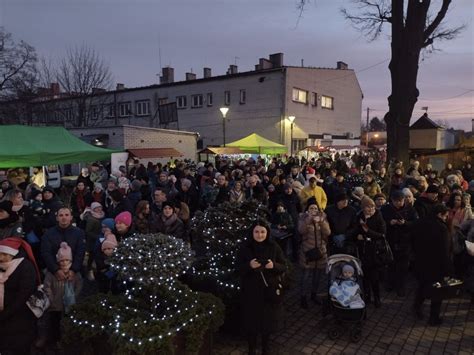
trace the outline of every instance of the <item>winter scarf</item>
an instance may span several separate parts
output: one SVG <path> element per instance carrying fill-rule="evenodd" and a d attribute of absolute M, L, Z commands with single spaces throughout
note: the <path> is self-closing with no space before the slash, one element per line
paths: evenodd
<path fill-rule="evenodd" d="M 161 218 L 164 223 L 164 225 L 168 227 L 169 226 L 176 222 L 177 218 L 178 218 L 176 214 L 177 213 L 174 213 L 168 218 L 163 215 L 162 214 Z"/>
<path fill-rule="evenodd" d="M 84 211 L 86 207 L 85 198 L 84 200 L 85 190 L 76 190 L 77 195 L 76 204 L 79 211 Z"/>
<path fill-rule="evenodd" d="M 103 211 L 99 212 L 95 212 L 88 207 L 84 210 L 84 211 L 80 216 L 81 221 L 86 219 L 88 215 L 90 215 L 95 218 L 99 220 L 102 220 L 105 216 L 105 212 Z"/>
<path fill-rule="evenodd" d="M 0 269 L 6 270 L 4 272 L 0 271 L 0 311 L 3 311 L 4 307 L 4 295 L 5 287 L 4 285 L 7 281 L 10 275 L 15 271 L 18 266 L 23 260 L 23 258 L 19 258 L 9 261 L 11 262 L 0 263 Z"/>

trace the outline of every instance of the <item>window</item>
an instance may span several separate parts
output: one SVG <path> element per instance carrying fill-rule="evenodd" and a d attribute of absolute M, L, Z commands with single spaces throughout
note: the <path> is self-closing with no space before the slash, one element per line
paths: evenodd
<path fill-rule="evenodd" d="M 230 105 L 230 101 L 231 97 L 230 95 L 230 91 L 225 91 L 224 94 L 224 104 L 226 105 Z"/>
<path fill-rule="evenodd" d="M 131 115 L 132 114 L 131 107 L 131 102 L 121 102 L 123 103 L 119 103 L 119 117 L 127 117 Z"/>
<path fill-rule="evenodd" d="M 192 99 L 191 104 L 192 104 L 191 107 L 194 108 L 198 108 L 203 106 L 203 96 L 202 94 L 198 94 L 196 95 L 192 95 L 191 98 Z"/>
<path fill-rule="evenodd" d="M 333 97 L 326 96 L 322 95 L 321 98 L 321 107 L 324 108 L 333 110 L 334 108 L 333 104 L 334 100 Z"/>
<path fill-rule="evenodd" d="M 108 106 L 107 104 L 105 111 L 105 115 L 107 118 L 111 118 L 115 117 L 116 113 L 115 112 L 115 104 L 109 104 Z"/>
<path fill-rule="evenodd" d="M 160 98 L 159 97 L 158 102 L 159 107 L 160 105 L 164 105 L 168 103 L 168 98 L 166 97 L 164 98 Z"/>
<path fill-rule="evenodd" d="M 296 102 L 307 104 L 308 102 L 308 91 L 302 90 L 297 88 L 293 88 L 292 95 L 292 99 L 295 103 Z"/>
<path fill-rule="evenodd" d="M 179 109 L 186 108 L 187 106 L 187 97 L 185 96 L 180 96 L 176 97 L 177 108 Z"/>
<path fill-rule="evenodd" d="M 65 109 L 64 112 L 64 117 L 66 121 L 71 121 L 73 118 L 73 109 L 69 108 L 70 109 Z"/>
<path fill-rule="evenodd" d="M 135 111 L 137 116 L 143 116 L 150 115 L 150 100 L 144 100 L 140 101 L 136 101 L 136 111 Z"/>
<path fill-rule="evenodd" d="M 311 94 L 311 105 L 313 106 L 317 106 L 317 93 L 313 92 Z"/>
<path fill-rule="evenodd" d="M 246 90 L 240 90 L 240 104 L 245 104 L 246 102 Z"/>
<path fill-rule="evenodd" d="M 93 120 L 97 120 L 99 116 L 99 110 L 97 106 L 92 106 L 91 109 L 91 119 Z"/>
<path fill-rule="evenodd" d="M 213 104 L 213 94 L 211 93 L 207 93 L 207 106 L 212 106 Z"/>

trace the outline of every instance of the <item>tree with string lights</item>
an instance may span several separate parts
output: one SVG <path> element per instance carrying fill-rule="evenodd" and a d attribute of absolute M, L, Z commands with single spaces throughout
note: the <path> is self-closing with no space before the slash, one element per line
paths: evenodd
<path fill-rule="evenodd" d="M 178 337 L 184 338 L 185 352 L 195 352 L 199 350 L 206 332 L 215 332 L 223 322 L 224 307 L 221 301 L 210 294 L 192 291 L 189 287 L 180 282 L 178 278 L 187 272 L 193 261 L 193 253 L 188 245 L 181 240 L 170 236 L 159 234 L 140 235 L 138 234 L 121 241 L 112 258 L 111 266 L 117 272 L 124 287 L 124 293 L 119 295 L 99 294 L 87 298 L 75 306 L 64 322 L 64 345 L 75 344 L 79 341 L 97 350 L 96 346 L 102 344 L 102 352 L 112 352 L 120 354 L 157 354 L 162 353 L 171 354 L 184 352 L 176 347 Z"/>

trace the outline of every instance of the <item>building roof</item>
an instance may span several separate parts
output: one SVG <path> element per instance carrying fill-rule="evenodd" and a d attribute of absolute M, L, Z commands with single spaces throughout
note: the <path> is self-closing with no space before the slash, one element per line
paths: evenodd
<path fill-rule="evenodd" d="M 133 156 L 137 158 L 155 158 L 176 157 L 182 157 L 183 155 L 182 153 L 173 148 L 138 148 L 136 149 L 128 149 L 127 151 Z"/>
<path fill-rule="evenodd" d="M 418 129 L 422 130 L 423 129 L 444 129 L 444 128 L 433 121 L 428 117 L 427 113 L 424 113 L 417 121 L 410 126 L 410 129 Z"/>

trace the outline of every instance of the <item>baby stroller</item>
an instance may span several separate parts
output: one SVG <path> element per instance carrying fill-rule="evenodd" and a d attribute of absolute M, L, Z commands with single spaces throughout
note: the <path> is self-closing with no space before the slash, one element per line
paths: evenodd
<path fill-rule="evenodd" d="M 334 282 L 341 276 L 343 266 L 347 264 L 351 265 L 354 270 L 354 276 L 355 282 L 359 285 L 362 295 L 363 293 L 363 273 L 360 260 L 352 255 L 344 254 L 336 254 L 329 257 L 327 265 L 328 285 L 328 301 L 326 313 L 331 313 L 334 319 L 334 323 L 330 325 L 328 332 L 329 339 L 336 340 L 346 329 L 346 325 L 350 330 L 350 337 L 353 342 L 357 342 L 361 339 L 362 331 L 362 323 L 366 315 L 366 309 L 365 305 L 361 308 L 353 308 L 345 307 L 342 305 L 329 294 L 329 289 Z"/>

